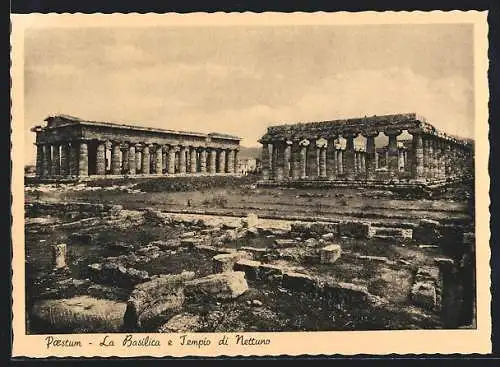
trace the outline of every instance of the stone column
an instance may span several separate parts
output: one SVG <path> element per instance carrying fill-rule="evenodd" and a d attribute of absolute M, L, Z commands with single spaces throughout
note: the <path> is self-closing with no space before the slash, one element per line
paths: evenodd
<path fill-rule="evenodd" d="M 343 169 L 348 179 L 353 179 L 355 172 L 354 173 L 355 165 L 354 139 L 358 134 L 346 134 L 342 136 L 346 139 L 346 148 L 344 153 L 343 162 Z"/>
<path fill-rule="evenodd" d="M 43 177 L 50 177 L 51 175 L 51 171 L 52 165 L 51 160 L 52 162 L 51 149 L 51 144 L 44 144 L 43 147 L 44 154 L 43 167 Z"/>
<path fill-rule="evenodd" d="M 195 174 L 197 171 L 197 152 L 196 147 L 190 147 L 189 149 L 190 159 L 190 163 L 189 165 L 190 169 L 190 173 Z"/>
<path fill-rule="evenodd" d="M 36 176 L 38 177 L 42 177 L 43 175 L 43 162 L 44 158 L 43 147 L 40 143 L 35 143 L 36 149 Z"/>
<path fill-rule="evenodd" d="M 298 141 L 292 141 L 291 150 L 291 173 L 292 179 L 296 180 L 300 179 L 301 175 L 300 159 L 301 155 L 301 146 L 300 146 Z"/>
<path fill-rule="evenodd" d="M 207 153 L 205 148 L 200 148 L 200 157 L 199 155 L 200 163 L 200 172 L 202 173 L 206 173 L 207 171 Z"/>
<path fill-rule="evenodd" d="M 300 178 L 304 179 L 307 175 L 307 151 L 308 147 L 310 144 L 309 140 L 305 139 L 301 141 L 300 140 L 299 146 L 300 144 L 300 161 L 299 165 L 300 169 Z"/>
<path fill-rule="evenodd" d="M 360 157 L 360 163 L 361 171 L 363 174 L 366 173 L 366 153 L 363 151 L 362 150 Z"/>
<path fill-rule="evenodd" d="M 430 134 L 426 139 L 428 142 L 428 178 L 433 179 L 435 176 L 435 167 L 434 146 L 434 142 L 433 138 Z"/>
<path fill-rule="evenodd" d="M 162 173 L 167 173 L 167 167 L 168 163 L 167 150 L 168 150 L 166 146 L 162 146 Z"/>
<path fill-rule="evenodd" d="M 374 167 L 375 165 L 375 170 L 379 168 L 379 154 L 375 149 L 374 159 L 375 157 L 374 161 L 375 159 Z"/>
<path fill-rule="evenodd" d="M 327 176 L 327 152 L 328 142 L 326 139 L 322 138 L 316 141 L 317 152 L 318 151 L 319 151 L 318 160 L 318 176 L 322 178 L 326 178 Z"/>
<path fill-rule="evenodd" d="M 88 176 L 88 146 L 86 141 L 80 141 L 79 148 L 79 175 L 80 177 L 84 176 Z"/>
<path fill-rule="evenodd" d="M 129 148 L 128 144 L 125 143 L 120 146 L 120 149 L 122 153 L 121 160 L 121 173 L 126 174 L 129 172 L 129 168 L 128 164 L 129 160 L 128 158 L 129 152 Z"/>
<path fill-rule="evenodd" d="M 442 145 L 443 141 L 439 138 L 437 138 L 436 141 L 436 147 L 435 154 L 437 158 L 437 166 L 436 177 L 440 179 L 444 179 L 445 168 L 443 152 Z"/>
<path fill-rule="evenodd" d="M 401 134 L 401 130 L 393 130 L 387 129 L 389 130 L 384 131 L 385 135 L 389 137 L 388 152 L 388 166 L 389 174 L 393 177 L 397 176 L 399 172 L 398 162 L 399 158 L 399 150 L 397 144 L 397 136 Z"/>
<path fill-rule="evenodd" d="M 179 151 L 179 173 L 183 174 L 186 173 L 186 166 L 187 162 L 186 155 L 187 150 L 185 146 L 180 146 Z"/>
<path fill-rule="evenodd" d="M 271 164 L 270 158 L 269 145 L 267 142 L 263 142 L 261 158 L 262 162 L 262 179 L 265 180 L 269 180 L 271 175 L 271 169 L 270 162 Z"/>
<path fill-rule="evenodd" d="M 399 150 L 398 148 L 398 169 L 400 172 L 404 171 L 404 151 L 401 147 Z"/>
<path fill-rule="evenodd" d="M 425 155 L 423 139 L 422 135 L 420 131 L 415 131 L 409 130 L 409 133 L 412 134 L 412 142 L 413 158 L 414 156 L 412 167 L 412 174 L 413 178 L 417 180 L 421 180 L 424 178 L 425 162 Z"/>
<path fill-rule="evenodd" d="M 337 173 L 339 174 L 343 174 L 344 172 L 343 155 L 343 151 L 340 147 L 340 149 L 336 150 L 337 154 Z"/>
<path fill-rule="evenodd" d="M 337 166 L 336 168 L 337 163 L 336 156 L 337 154 L 335 144 L 335 138 L 329 138 L 327 143 L 326 150 L 326 174 L 330 179 L 335 177 L 337 170 Z"/>
<path fill-rule="evenodd" d="M 105 142 L 101 141 L 97 141 L 96 154 L 96 174 L 99 175 L 105 175 L 106 173 L 106 159 L 105 152 L 106 154 Z"/>
<path fill-rule="evenodd" d="M 135 147 L 135 164 L 136 174 L 141 173 L 142 173 L 142 168 L 143 170 L 142 164 L 143 150 L 143 146 L 140 144 L 136 144 Z"/>
<path fill-rule="evenodd" d="M 70 153 L 69 149 L 69 144 L 64 142 L 61 146 L 61 161 L 60 172 L 61 176 L 65 176 L 69 175 L 69 164 L 70 162 L 69 157 Z"/>
<path fill-rule="evenodd" d="M 318 162 L 319 154 L 319 150 L 317 146 L 315 141 L 311 141 L 311 143 L 307 148 L 307 160 L 306 164 L 307 166 L 306 173 L 309 178 L 315 178 L 319 176 L 319 160 Z"/>
<path fill-rule="evenodd" d="M 120 151 L 120 142 L 114 141 L 112 142 L 111 155 L 111 174 L 114 175 L 119 175 L 121 172 Z"/>
<path fill-rule="evenodd" d="M 354 153 L 354 172 L 355 174 L 359 173 L 360 170 L 359 165 L 359 151 L 355 150 Z"/>
<path fill-rule="evenodd" d="M 235 149 L 234 152 L 234 173 L 239 174 L 240 174 L 239 161 L 239 149 Z"/>
<path fill-rule="evenodd" d="M 128 173 L 132 175 L 135 175 L 136 173 L 136 148 L 134 144 L 130 144 L 129 146 L 128 155 Z"/>
<path fill-rule="evenodd" d="M 72 141 L 70 147 L 70 151 L 69 174 L 72 176 L 78 176 L 78 171 L 79 163 L 78 159 L 79 149 L 78 144 L 76 141 Z"/>
<path fill-rule="evenodd" d="M 174 175 L 175 173 L 175 165 L 176 157 L 175 150 L 175 146 L 171 145 L 168 146 L 167 157 L 167 161 L 168 159 L 167 166 L 167 173 L 170 175 Z"/>
<path fill-rule="evenodd" d="M 232 149 L 228 149 L 226 153 L 227 161 L 227 172 L 230 173 L 234 173 L 234 150 Z"/>
<path fill-rule="evenodd" d="M 284 163 L 284 170 L 283 175 L 285 179 L 289 178 L 291 174 L 291 168 L 292 152 L 291 145 L 294 143 L 290 140 L 286 140 L 285 142 Z"/>
<path fill-rule="evenodd" d="M 52 158 L 51 165 L 52 163 L 51 172 L 52 176 L 59 176 L 60 174 L 60 146 L 57 142 L 52 145 Z"/>
<path fill-rule="evenodd" d="M 444 146 L 445 148 L 445 174 L 446 178 L 447 178 L 451 177 L 452 173 L 452 165 L 453 163 L 451 157 L 451 145 L 450 141 L 446 141 Z"/>
<path fill-rule="evenodd" d="M 207 169 L 209 173 L 214 174 L 216 173 L 216 164 L 217 152 L 215 148 L 207 148 L 209 149 L 208 154 L 208 165 Z"/>
<path fill-rule="evenodd" d="M 145 144 L 143 147 L 142 152 L 142 163 L 141 161 L 142 174 L 150 174 L 150 149 L 149 145 Z"/>
<path fill-rule="evenodd" d="M 285 155 L 286 143 L 283 141 L 278 141 L 273 143 L 273 145 L 275 152 L 274 176 L 273 178 L 278 181 L 282 181 L 284 178 Z"/>
<path fill-rule="evenodd" d="M 225 173 L 226 171 L 226 151 L 223 149 L 222 148 L 219 152 L 218 171 L 218 173 Z"/>
<path fill-rule="evenodd" d="M 160 175 L 162 174 L 163 162 L 163 149 L 162 145 L 159 144 L 154 147 L 155 151 L 155 173 L 156 175 Z"/>
<path fill-rule="evenodd" d="M 430 177 L 430 168 L 429 170 L 430 165 L 429 148 L 430 142 L 427 136 L 426 135 L 422 135 L 423 151 L 423 177 L 426 178 Z M 415 156 L 417 155 L 415 151 Z"/>
<path fill-rule="evenodd" d="M 366 138 L 366 153 L 365 162 L 367 177 L 367 179 L 372 180 L 375 178 L 375 170 L 378 164 L 378 156 L 376 153 L 375 138 L 378 134 L 378 130 L 377 132 L 372 132 L 362 133 Z"/>

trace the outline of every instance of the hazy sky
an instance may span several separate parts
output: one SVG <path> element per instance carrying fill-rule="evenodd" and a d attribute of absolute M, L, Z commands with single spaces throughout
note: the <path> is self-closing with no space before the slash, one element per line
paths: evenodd
<path fill-rule="evenodd" d="M 416 112 L 426 117 L 437 127 L 449 133 L 473 138 L 474 117 L 472 25 L 442 25 L 304 26 L 299 27 L 283 26 L 114 28 L 27 29 L 25 41 L 25 141 L 27 145 L 26 163 L 34 161 L 33 136 L 29 129 L 51 114 L 63 113 L 91 120 L 124 122 L 145 126 L 205 132 L 217 131 L 241 136 L 243 146 L 258 146 L 257 139 L 264 134 L 268 125 L 304 121 L 330 120 L 338 118 L 391 113 Z"/>

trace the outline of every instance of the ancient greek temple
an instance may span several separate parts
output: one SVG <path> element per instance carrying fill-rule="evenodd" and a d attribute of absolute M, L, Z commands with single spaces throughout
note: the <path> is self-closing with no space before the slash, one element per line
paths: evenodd
<path fill-rule="evenodd" d="M 231 175 L 238 174 L 238 155 L 240 138 L 226 134 L 216 133 L 205 134 L 135 126 L 106 122 L 87 121 L 71 116 L 59 115 L 46 118 L 47 126 L 36 126 L 30 130 L 36 133 L 36 175 L 41 178 L 77 178 L 115 176 L 202 175 Z"/>
<path fill-rule="evenodd" d="M 262 145 L 262 183 L 278 183 L 300 181 L 342 181 L 367 183 L 394 182 L 428 184 L 436 184 L 448 182 L 473 174 L 473 146 L 470 142 L 450 136 L 438 130 L 424 118 L 414 113 L 408 113 L 328 121 L 271 126 L 259 141 Z M 385 139 L 389 141 L 385 146 L 376 148 L 375 140 Z"/>

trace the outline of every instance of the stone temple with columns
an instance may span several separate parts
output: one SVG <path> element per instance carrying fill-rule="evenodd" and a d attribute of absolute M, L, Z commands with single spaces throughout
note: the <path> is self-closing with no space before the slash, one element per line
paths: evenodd
<path fill-rule="evenodd" d="M 70 179 L 84 179 L 127 176 L 129 177 L 189 175 L 238 175 L 239 163 L 238 157 L 240 138 L 222 133 L 200 133 L 151 128 L 106 122 L 87 121 L 73 116 L 59 115 L 46 118 L 47 126 L 34 126 L 31 131 L 36 133 L 36 176 L 41 179 L 55 180 Z"/>
<path fill-rule="evenodd" d="M 407 113 L 327 121 L 281 125 L 269 127 L 266 134 L 258 141 L 262 144 L 262 179 L 259 184 L 267 186 L 301 183 L 308 183 L 319 186 L 354 185 L 377 186 L 387 184 L 438 186 L 473 176 L 473 144 L 469 141 L 452 137 L 438 130 L 424 118 L 414 113 Z M 374 140 L 383 138 L 388 139 L 388 145 L 377 149 Z M 410 135 L 410 139 L 401 138 L 403 133 Z"/>

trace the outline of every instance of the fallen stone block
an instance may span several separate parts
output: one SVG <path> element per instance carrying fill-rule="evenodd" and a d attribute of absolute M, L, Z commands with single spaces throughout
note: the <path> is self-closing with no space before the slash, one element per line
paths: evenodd
<path fill-rule="evenodd" d="M 283 267 L 277 265 L 267 264 L 261 264 L 259 268 L 259 276 L 261 280 L 265 280 L 271 277 L 282 277 L 285 270 Z"/>
<path fill-rule="evenodd" d="M 261 262 L 252 260 L 244 259 L 242 259 L 235 263 L 233 267 L 234 271 L 242 271 L 245 273 L 245 277 L 250 280 L 258 280 L 259 278 L 259 267 L 261 266 Z"/>
<path fill-rule="evenodd" d="M 362 260 L 372 261 L 376 262 L 385 263 L 389 261 L 387 257 L 380 256 L 364 255 L 357 255 L 356 258 Z"/>
<path fill-rule="evenodd" d="M 440 223 L 434 220 L 426 219 L 422 219 L 417 227 L 413 231 L 412 235 L 412 239 L 416 241 L 432 244 L 437 243 L 442 239 L 441 227 Z"/>
<path fill-rule="evenodd" d="M 311 292 L 316 290 L 316 282 L 314 278 L 306 274 L 299 273 L 295 272 L 286 272 L 283 274 L 282 285 L 284 288 L 299 291 Z"/>
<path fill-rule="evenodd" d="M 323 264 L 331 264 L 336 262 L 340 257 L 342 252 L 341 247 L 341 246 L 337 244 L 334 244 L 323 247 L 319 252 L 320 256 L 320 263 Z"/>
<path fill-rule="evenodd" d="M 88 296 L 78 296 L 68 299 L 46 300 L 37 301 L 34 305 L 31 313 L 33 318 L 37 320 L 48 328 L 54 333 L 71 333 L 80 332 L 107 333 L 120 332 L 123 324 L 123 316 L 127 305 L 123 302 L 119 302 L 103 299 L 98 299 Z"/>
<path fill-rule="evenodd" d="M 195 272 L 183 272 L 179 274 L 169 275 L 161 275 L 152 279 L 151 281 L 140 284 L 134 288 L 127 302 L 127 308 L 123 319 L 125 330 L 129 332 L 140 331 L 152 331 L 166 319 L 178 312 L 183 304 L 185 298 L 183 290 L 186 282 L 191 280 L 195 277 Z"/>
<path fill-rule="evenodd" d="M 360 222 L 343 221 L 338 224 L 339 231 L 339 235 L 344 237 L 361 238 L 370 238 L 370 223 Z"/>
<path fill-rule="evenodd" d="M 190 238 L 196 236 L 196 232 L 192 231 L 188 231 L 190 232 L 186 232 L 182 233 L 180 237 L 183 238 Z"/>
<path fill-rule="evenodd" d="M 415 281 L 427 280 L 431 280 L 435 282 L 438 282 L 440 278 L 440 274 L 439 267 L 435 266 L 423 266 L 418 268 L 415 279 L 417 280 Z"/>
<path fill-rule="evenodd" d="M 242 225 L 246 228 L 252 228 L 258 225 L 258 222 L 259 220 L 257 215 L 253 213 L 249 213 L 246 218 L 242 219 Z"/>
<path fill-rule="evenodd" d="M 274 242 L 274 247 L 279 248 L 285 248 L 294 247 L 299 245 L 299 243 L 293 239 L 275 239 Z"/>
<path fill-rule="evenodd" d="M 105 299 L 117 301 L 127 301 L 130 291 L 126 289 L 117 287 L 104 285 L 100 284 L 93 284 L 88 287 L 87 291 L 90 296 L 96 298 L 101 299 Z"/>
<path fill-rule="evenodd" d="M 201 245 L 205 242 L 203 238 L 196 237 L 194 238 L 187 238 L 181 239 L 180 243 L 180 247 L 191 249 L 199 245 Z"/>
<path fill-rule="evenodd" d="M 250 256 L 245 252 L 239 251 L 241 252 L 237 252 L 228 254 L 222 254 L 216 255 L 212 258 L 213 262 L 213 272 L 214 274 L 232 271 L 235 263 L 243 258 Z"/>
<path fill-rule="evenodd" d="M 428 309 L 432 309 L 436 308 L 437 304 L 437 298 L 436 287 L 432 281 L 426 280 L 428 281 L 419 281 L 415 282 L 412 288 L 411 293 L 411 298 L 413 302 L 417 305 Z"/>
<path fill-rule="evenodd" d="M 172 239 L 170 240 L 160 240 L 154 241 L 149 243 L 149 245 L 158 247 L 159 249 L 164 250 L 169 250 L 178 248 L 181 244 L 181 241 L 177 239 Z"/>
<path fill-rule="evenodd" d="M 190 313 L 182 313 L 172 317 L 164 324 L 158 328 L 157 333 L 168 333 L 191 332 L 197 332 L 201 328 L 203 324 L 203 320 L 199 315 L 195 315 Z"/>
<path fill-rule="evenodd" d="M 319 241 L 314 238 L 308 238 L 308 239 L 304 241 L 305 246 L 310 247 L 316 247 L 319 243 Z"/>
<path fill-rule="evenodd" d="M 97 283 L 107 284 L 125 288 L 132 288 L 137 284 L 150 280 L 149 275 L 146 271 L 142 271 L 132 268 L 128 268 L 117 262 L 108 262 L 103 264 L 95 263 L 88 266 L 89 275 L 90 279 Z"/>
<path fill-rule="evenodd" d="M 66 250 L 67 248 L 66 244 L 59 244 L 51 246 L 52 252 L 52 261 L 53 267 L 54 269 L 58 269 L 66 267 Z"/>
<path fill-rule="evenodd" d="M 331 299 L 335 302 L 341 305 L 346 305 L 360 303 L 358 304 L 363 304 L 369 302 L 371 294 L 368 291 L 367 287 L 351 283 L 339 282 L 327 282 L 323 287 L 324 296 Z"/>
<path fill-rule="evenodd" d="M 267 253 L 268 253 L 268 249 L 264 248 L 257 248 L 249 246 L 243 246 L 239 249 L 242 251 L 244 251 L 250 253 L 255 260 L 261 260 L 266 257 Z"/>
<path fill-rule="evenodd" d="M 328 233 L 338 234 L 339 230 L 338 223 L 326 222 L 312 222 L 310 226 L 310 230 L 312 234 L 318 235 L 322 235 Z"/>
<path fill-rule="evenodd" d="M 328 233 L 326 233 L 321 236 L 321 238 L 327 241 L 334 239 L 337 236 L 334 233 L 330 232 Z"/>
<path fill-rule="evenodd" d="M 228 299 L 233 299 L 239 296 L 248 290 L 248 286 L 244 272 L 237 271 L 235 272 L 229 272 L 210 275 L 202 278 L 196 279 L 186 282 L 184 290 L 184 294 L 188 297 L 199 298 Z"/>

